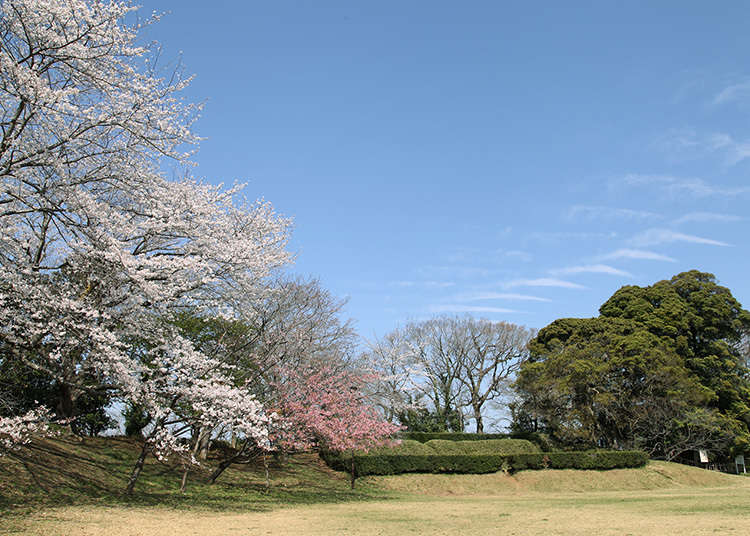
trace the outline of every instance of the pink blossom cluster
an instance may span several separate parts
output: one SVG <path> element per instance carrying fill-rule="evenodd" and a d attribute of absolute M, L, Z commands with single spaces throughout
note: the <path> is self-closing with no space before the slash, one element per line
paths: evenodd
<path fill-rule="evenodd" d="M 365 397 L 364 387 L 371 377 L 325 365 L 317 370 L 285 370 L 285 381 L 278 383 L 278 422 L 271 439 L 286 447 L 300 449 L 319 446 L 336 451 L 355 449 L 365 451 L 388 442 L 401 427 L 386 421 Z"/>

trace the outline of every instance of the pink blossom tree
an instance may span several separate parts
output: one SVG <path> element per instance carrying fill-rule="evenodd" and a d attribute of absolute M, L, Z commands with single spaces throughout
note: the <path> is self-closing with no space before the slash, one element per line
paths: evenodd
<path fill-rule="evenodd" d="M 389 443 L 401 427 L 387 421 L 365 397 L 365 386 L 375 379 L 370 375 L 354 373 L 348 370 L 325 365 L 317 369 L 285 370 L 283 374 L 284 379 L 277 383 L 278 402 L 276 407 L 277 419 L 270 437 L 273 443 L 283 448 L 300 450 L 317 447 L 339 452 L 352 451 L 351 484 L 353 489 L 356 476 L 354 457 L 354 450 L 365 451 Z"/>

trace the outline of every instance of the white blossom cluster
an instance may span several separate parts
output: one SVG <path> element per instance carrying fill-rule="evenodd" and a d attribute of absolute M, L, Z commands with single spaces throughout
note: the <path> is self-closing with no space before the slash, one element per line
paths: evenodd
<path fill-rule="evenodd" d="M 48 423 L 51 417 L 49 410 L 45 408 L 38 408 L 19 416 L 4 418 L 0 418 L 0 456 L 2 456 L 4 450 L 11 450 L 16 448 L 20 445 L 27 444 L 34 437 L 50 434 L 50 430 Z"/>
<path fill-rule="evenodd" d="M 202 184 L 191 179 L 167 180 L 160 171 L 164 157 L 184 162 L 198 141 L 190 128 L 200 108 L 183 102 L 179 93 L 190 80 L 159 70 L 157 50 L 136 44 L 139 26 L 124 23 L 135 9 L 127 2 L 82 0 L 5 0 L 0 11 L 0 344 L 2 353 L 75 388 L 80 377 L 89 372 L 121 399 L 143 404 L 163 429 L 154 428 L 154 443 L 164 451 L 179 445 L 167 424 L 177 405 L 191 404 L 202 425 L 231 427 L 263 442 L 265 417 L 261 406 L 246 391 L 231 386 L 226 369 L 196 349 L 164 320 L 186 308 L 205 314 L 239 317 L 266 294 L 266 278 L 291 259 L 286 249 L 289 221 L 275 214 L 269 203 L 245 201 L 239 187 L 228 189 Z M 20 427 L 7 438 L 27 437 Z M 0 420 L 3 431 L 19 421 Z"/>

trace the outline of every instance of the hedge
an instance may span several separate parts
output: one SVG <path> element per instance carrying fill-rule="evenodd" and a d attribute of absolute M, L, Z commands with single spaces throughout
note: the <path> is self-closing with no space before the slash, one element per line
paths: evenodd
<path fill-rule="evenodd" d="M 521 439 L 487 439 L 471 441 L 454 441 L 434 439 L 423 444 L 434 450 L 436 454 L 447 455 L 494 455 L 527 454 L 536 453 L 540 452 L 540 448 L 529 441 Z"/>
<path fill-rule="evenodd" d="M 438 433 L 418 432 L 401 432 L 398 437 L 405 440 L 413 440 L 425 443 L 432 440 L 463 441 L 478 441 L 494 439 L 523 439 L 531 442 L 539 446 L 543 450 L 551 450 L 555 447 L 545 435 L 533 432 L 501 433 L 491 433 L 485 434 L 458 432 L 442 432 Z"/>
<path fill-rule="evenodd" d="M 488 434 L 466 433 L 461 432 L 457 433 L 445 432 L 438 432 L 434 433 L 426 432 L 403 432 L 398 436 L 404 439 L 414 440 L 423 443 L 432 440 L 465 441 L 470 441 L 492 439 L 507 439 L 511 438 L 511 434 Z"/>
<path fill-rule="evenodd" d="M 474 474 L 489 473 L 505 470 L 509 472 L 526 469 L 608 469 L 644 466 L 648 460 L 647 454 L 640 451 L 581 451 L 579 452 L 555 452 L 524 454 L 493 455 L 487 454 L 463 455 L 400 455 L 392 454 L 355 456 L 355 476 L 378 475 L 389 475 L 405 473 L 453 473 Z M 350 455 L 328 452 L 320 452 L 321 457 L 335 470 L 350 471 L 351 459 Z"/>
<path fill-rule="evenodd" d="M 367 453 L 361 452 L 357 452 L 357 456 L 386 455 L 431 455 L 436 454 L 435 450 L 426 444 L 414 440 L 404 439 L 399 444 L 391 446 L 384 446 L 375 448 Z"/>

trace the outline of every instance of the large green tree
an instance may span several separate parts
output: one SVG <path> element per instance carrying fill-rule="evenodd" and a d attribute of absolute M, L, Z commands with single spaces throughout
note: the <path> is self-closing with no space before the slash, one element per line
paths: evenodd
<path fill-rule="evenodd" d="M 516 387 L 520 400 L 514 407 L 515 427 L 547 432 L 564 444 L 597 444 L 610 446 L 645 448 L 658 457 L 673 458 L 685 450 L 701 448 L 725 455 L 729 450 L 746 451 L 750 442 L 750 388 L 746 357 L 741 348 L 750 328 L 750 313 L 744 310 L 728 289 L 717 284 L 713 274 L 689 271 L 647 287 L 627 286 L 620 289 L 600 307 L 600 317 L 585 319 L 560 319 L 545 327 L 530 344 L 530 358 L 519 374 Z"/>

